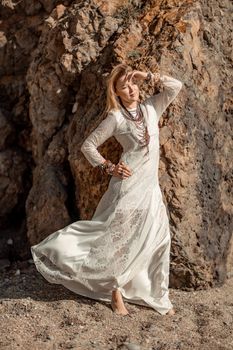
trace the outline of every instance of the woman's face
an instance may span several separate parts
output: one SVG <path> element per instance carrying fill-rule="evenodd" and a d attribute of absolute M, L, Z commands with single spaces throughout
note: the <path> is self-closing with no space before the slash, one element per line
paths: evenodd
<path fill-rule="evenodd" d="M 116 85 L 116 95 L 120 97 L 123 104 L 124 102 L 126 105 L 130 104 L 139 100 L 139 88 L 137 84 L 135 83 L 134 79 L 128 79 L 127 76 L 129 75 L 125 74 L 117 80 Z"/>

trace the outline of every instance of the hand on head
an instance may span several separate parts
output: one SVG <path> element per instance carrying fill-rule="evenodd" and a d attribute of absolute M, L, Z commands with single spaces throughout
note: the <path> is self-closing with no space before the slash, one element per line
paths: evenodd
<path fill-rule="evenodd" d="M 126 73 L 125 77 L 125 81 L 139 80 L 143 80 L 147 79 L 148 76 L 148 72 L 138 71 L 139 70 L 134 70 Z M 156 72 L 158 73 L 151 74 L 153 73 L 150 73 L 152 78 L 153 78 L 153 81 L 156 82 L 160 79 L 160 73 Z"/>
<path fill-rule="evenodd" d="M 147 74 L 147 73 L 141 71 L 135 70 L 134 70 L 127 72 L 125 75 L 125 81 L 140 80 L 144 80 L 146 78 Z"/>

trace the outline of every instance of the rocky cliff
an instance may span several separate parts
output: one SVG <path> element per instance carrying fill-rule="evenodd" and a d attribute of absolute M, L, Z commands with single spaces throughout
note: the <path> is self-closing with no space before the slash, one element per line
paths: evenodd
<path fill-rule="evenodd" d="M 101 121 L 105 100 L 105 79 L 115 63 L 124 61 L 138 69 L 155 71 L 159 65 L 161 71 L 178 78 L 183 82 L 183 88 L 177 99 L 161 118 L 160 127 L 161 156 L 160 167 L 160 182 L 170 220 L 172 237 L 171 266 L 171 286 L 182 288 L 202 288 L 223 282 L 233 272 L 233 204 L 232 189 L 233 185 L 232 96 L 232 57 L 230 25 L 231 0 L 185 0 L 146 0 L 122 0 L 108 2 L 104 0 L 70 1 L 25 0 L 18 2 L 6 0 L 1 2 L 0 44 L 0 174 L 1 257 L 8 255 L 13 259 L 24 259 L 30 255 L 29 247 L 58 229 L 80 219 L 90 219 L 101 196 L 107 188 L 109 177 L 103 177 L 89 164 L 80 151 L 80 147 L 84 139 Z M 122 149 L 112 137 L 99 148 L 102 154 L 116 162 Z M 144 94 L 153 93 L 150 87 Z"/>

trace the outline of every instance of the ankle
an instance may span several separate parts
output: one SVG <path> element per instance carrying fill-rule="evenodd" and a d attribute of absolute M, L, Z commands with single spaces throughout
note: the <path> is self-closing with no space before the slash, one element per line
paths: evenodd
<path fill-rule="evenodd" d="M 117 298 L 119 298 L 121 295 L 121 293 L 119 289 L 115 290 L 113 290 L 112 293 L 112 297 Z"/>

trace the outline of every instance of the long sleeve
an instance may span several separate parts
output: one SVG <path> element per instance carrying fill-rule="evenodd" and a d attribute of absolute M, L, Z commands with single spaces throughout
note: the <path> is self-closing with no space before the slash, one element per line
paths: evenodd
<path fill-rule="evenodd" d="M 89 162 L 94 167 L 99 165 L 105 161 L 105 158 L 98 152 L 97 148 L 113 135 L 117 128 L 117 121 L 116 117 L 114 113 L 110 112 L 105 119 L 102 120 L 102 121 L 97 127 L 85 140 L 81 146 L 81 151 Z"/>
<path fill-rule="evenodd" d="M 145 102 L 150 104 L 151 103 L 155 109 L 156 111 L 158 121 L 162 114 L 179 93 L 182 87 L 182 82 L 176 79 L 166 75 L 162 75 L 160 79 L 163 85 L 163 91 L 148 98 Z"/>

